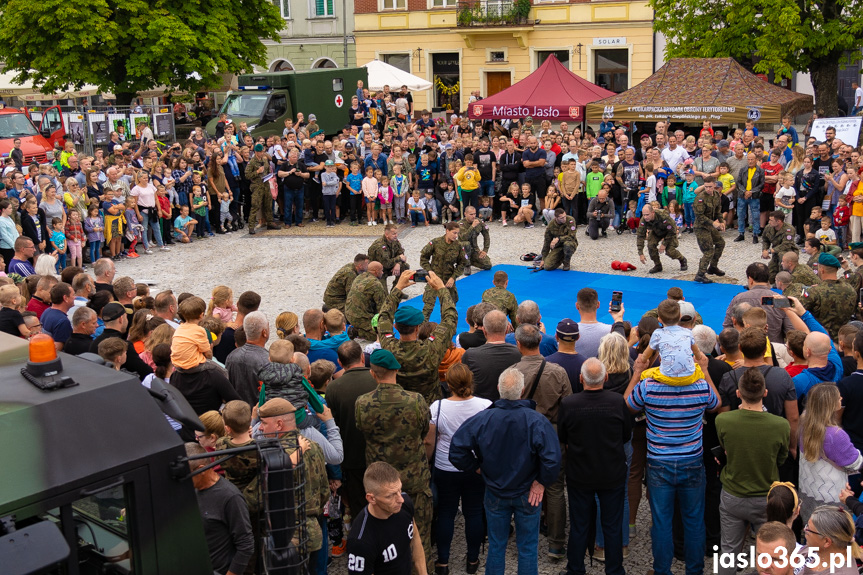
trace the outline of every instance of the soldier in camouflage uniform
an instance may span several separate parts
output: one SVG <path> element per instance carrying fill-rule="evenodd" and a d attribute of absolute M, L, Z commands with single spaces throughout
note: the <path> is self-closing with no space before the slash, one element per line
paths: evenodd
<path fill-rule="evenodd" d="M 251 208 L 248 225 L 249 234 L 254 236 L 258 221 L 258 211 L 260 208 L 267 229 L 272 230 L 281 229 L 279 225 L 275 224 L 273 219 L 272 198 L 268 183 L 264 182 L 262 177 L 270 173 L 271 168 L 269 159 L 262 144 L 256 144 L 254 148 L 254 155 L 246 166 L 245 175 L 250 182 L 250 186 L 252 197 Z"/>
<path fill-rule="evenodd" d="M 490 236 L 487 224 L 476 218 L 476 207 L 469 206 L 464 209 L 464 218 L 458 224 L 460 228 L 459 239 L 469 260 L 464 269 L 465 275 L 470 275 L 472 265 L 482 270 L 489 270 L 493 266 L 487 254 L 490 246 Z M 479 250 L 479 238 L 481 234 L 483 239 L 483 248 Z"/>
<path fill-rule="evenodd" d="M 385 289 L 387 288 L 386 282 L 388 277 L 393 276 L 398 276 L 400 272 L 411 268 L 406 260 L 405 252 L 398 238 L 398 227 L 394 224 L 387 224 L 384 229 L 384 233 L 382 237 L 375 240 L 369 248 L 368 253 L 370 260 L 380 262 L 383 267 L 384 273 L 381 279 Z"/>
<path fill-rule="evenodd" d="M 277 437 L 282 441 L 286 451 L 295 465 L 300 461 L 296 452 L 300 449 L 302 457 L 306 520 L 305 524 L 309 539 L 307 550 L 311 553 L 323 550 L 328 543 L 323 541 L 319 519 L 329 498 L 330 491 L 322 448 L 315 441 L 310 441 L 296 432 L 295 407 L 284 398 L 272 398 L 265 403 L 257 410 L 260 423 L 259 431 L 263 436 Z"/>
<path fill-rule="evenodd" d="M 401 366 L 392 353 L 384 348 L 373 352 L 370 359 L 371 373 L 378 385 L 376 390 L 362 395 L 356 400 L 355 413 L 357 429 L 363 433 L 366 441 L 366 465 L 383 460 L 399 471 L 403 489 L 414 502 L 415 510 L 414 519 L 419 530 L 430 574 L 434 571 L 431 549 L 430 531 L 432 520 L 432 505 L 430 485 L 431 476 L 423 442 L 428 432 L 431 416 L 428 404 L 421 394 L 404 390 L 397 382 L 397 373 Z"/>
<path fill-rule="evenodd" d="M 665 210 L 655 210 L 651 205 L 646 204 L 643 209 L 637 233 L 637 248 L 639 257 L 642 264 L 646 264 L 646 259 L 643 253 L 645 239 L 647 239 L 648 254 L 655 265 L 647 273 L 657 273 L 663 270 L 660 258 L 660 243 L 662 243 L 667 256 L 680 262 L 680 269 L 685 272 L 688 268 L 687 261 L 677 249 L 679 244 L 677 234 L 677 227 L 675 222 Z"/>
<path fill-rule="evenodd" d="M 819 273 L 821 283 L 808 289 L 808 297 L 800 300 L 804 306 L 824 328 L 829 334 L 832 340 L 837 340 L 839 329 L 853 319 L 857 306 L 857 294 L 851 285 L 845 281 L 837 279 L 837 272 L 841 266 L 837 258 L 830 254 L 822 253 L 818 258 Z"/>
<path fill-rule="evenodd" d="M 368 270 L 360 275 L 354 280 L 348 293 L 345 305 L 345 315 L 348 322 L 358 330 L 360 338 L 369 341 L 377 340 L 377 334 L 371 323 L 372 319 L 379 311 L 386 297 L 386 293 L 380 281 L 384 270 L 379 262 L 371 262 L 368 266 Z"/>
<path fill-rule="evenodd" d="M 577 225 L 575 219 L 566 215 L 564 208 L 556 208 L 555 217 L 547 226 L 544 237 L 544 243 L 541 253 L 543 260 L 543 269 L 547 271 L 554 270 L 561 266 L 564 271 L 570 271 L 571 258 L 578 248 L 578 242 L 576 236 Z"/>
<path fill-rule="evenodd" d="M 694 203 L 695 221 L 695 233 L 698 246 L 703 253 L 694 281 L 701 283 L 714 283 L 705 274 L 707 273 L 724 277 L 725 272 L 718 268 L 718 262 L 724 250 L 725 242 L 720 233 L 726 229 L 721 212 L 721 195 L 716 191 L 715 182 L 713 176 L 706 176 L 704 180 L 704 184 L 696 189 L 696 199 Z"/>
<path fill-rule="evenodd" d="M 516 297 L 506 289 L 508 285 L 508 276 L 506 272 L 502 271 L 497 271 L 494 275 L 493 282 L 494 286 L 483 292 L 481 301 L 491 303 L 499 310 L 506 314 L 509 318 L 513 328 L 514 329 L 518 327 L 517 316 L 516 317 L 518 304 Z"/>
<path fill-rule="evenodd" d="M 455 285 L 455 281 L 461 274 L 468 261 L 467 257 L 461 244 L 458 240 L 460 228 L 458 223 L 450 222 L 445 225 L 445 235 L 432 240 L 422 249 L 420 265 L 425 271 L 434 271 L 443 282 L 450 293 L 453 305 L 458 302 L 458 294 Z M 427 321 L 434 307 L 437 297 L 435 291 L 427 283 L 423 296 L 423 315 Z"/>
<path fill-rule="evenodd" d="M 789 272 L 791 276 L 790 284 L 785 295 L 792 295 L 802 300 L 801 293 L 802 288 L 819 284 L 821 280 L 810 267 L 799 262 L 799 253 L 794 251 L 786 251 L 781 258 L 781 266 L 783 270 Z"/>
<path fill-rule="evenodd" d="M 800 253 L 794 240 L 795 231 L 792 226 L 784 222 L 784 214 L 780 211 L 774 211 L 769 214 L 768 224 L 763 231 L 761 239 L 763 243 L 762 259 L 771 259 L 768 265 L 769 283 L 773 283 L 777 274 L 781 269 L 781 261 L 785 253 L 790 252 Z"/>
<path fill-rule="evenodd" d="M 332 309 L 337 309 L 345 314 L 345 306 L 348 294 L 353 283 L 357 276 L 367 271 L 369 261 L 369 257 L 365 254 L 356 254 L 353 264 L 347 264 L 341 268 L 331 279 L 326 287 L 323 299 L 326 306 Z"/>
<path fill-rule="evenodd" d="M 412 283 L 413 270 L 402 274 L 383 305 L 379 316 L 378 331 L 382 348 L 391 351 L 401 366 L 398 372 L 397 381 L 404 389 L 421 394 L 429 405 L 442 397 L 439 373 L 438 369 L 456 330 L 458 318 L 458 314 L 449 294 L 440 278 L 433 272 L 429 273 L 428 284 L 440 300 L 441 310 L 441 321 L 427 340 L 419 341 L 417 337 L 418 327 L 424 320 L 422 313 L 416 308 L 408 306 L 398 307 L 404 289 Z M 394 324 L 399 333 L 400 339 L 394 336 Z"/>

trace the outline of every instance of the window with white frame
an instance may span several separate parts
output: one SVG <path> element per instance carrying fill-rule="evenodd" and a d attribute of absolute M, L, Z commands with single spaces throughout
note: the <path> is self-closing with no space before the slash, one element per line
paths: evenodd
<path fill-rule="evenodd" d="M 391 54 L 380 54 L 379 57 L 382 61 L 403 71 L 411 74 L 410 63 L 410 55 L 406 53 L 393 53 Z"/>
<path fill-rule="evenodd" d="M 287 20 L 291 19 L 290 0 L 274 0 L 274 3 L 279 7 L 281 15 L 283 19 Z"/>
<path fill-rule="evenodd" d="M 455 7 L 457 3 L 456 0 L 432 0 L 432 6 L 437 8 L 442 7 Z"/>
<path fill-rule="evenodd" d="M 334 17 L 334 0 L 311 0 L 312 4 L 312 17 Z"/>
<path fill-rule="evenodd" d="M 379 0 L 381 10 L 404 10 L 406 7 L 406 0 Z"/>

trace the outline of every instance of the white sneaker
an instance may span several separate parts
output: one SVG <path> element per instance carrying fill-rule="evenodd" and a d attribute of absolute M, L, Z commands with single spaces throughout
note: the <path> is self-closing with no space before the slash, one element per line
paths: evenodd
<path fill-rule="evenodd" d="M 391 226 L 392 225 L 394 224 L 393 220 L 389 220 L 388 222 Z"/>
<path fill-rule="evenodd" d="M 151 249 L 147 249 L 146 248 L 145 253 L 149 255 L 153 254 L 153 251 Z"/>
<path fill-rule="evenodd" d="M 162 246 L 159 251 L 168 252 L 172 250 L 170 248 L 166 246 Z"/>
<path fill-rule="evenodd" d="M 372 223 L 373 226 L 377 226 L 378 225 L 376 220 L 375 219 Z"/>
<path fill-rule="evenodd" d="M 373 225 L 372 221 L 368 221 L 367 224 L 368 226 L 372 226 Z"/>

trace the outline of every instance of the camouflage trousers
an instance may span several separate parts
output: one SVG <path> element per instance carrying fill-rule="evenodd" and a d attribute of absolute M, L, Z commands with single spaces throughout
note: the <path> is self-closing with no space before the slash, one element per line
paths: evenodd
<path fill-rule="evenodd" d="M 678 250 L 679 242 L 677 237 L 672 235 L 668 236 L 663 239 L 656 238 L 652 234 L 648 239 L 647 249 L 650 258 L 656 265 L 661 265 L 659 248 L 659 244 L 663 243 L 665 247 L 665 254 L 672 259 L 681 261 L 684 259 L 682 255 Z"/>
<path fill-rule="evenodd" d="M 577 241 L 568 239 L 560 242 L 552 249 L 548 253 L 543 260 L 543 269 L 547 271 L 555 270 L 563 264 L 568 264 L 577 248 Z"/>
<path fill-rule="evenodd" d="M 423 295 L 423 314 L 427 322 L 436 303 L 436 295 L 434 290 L 430 286 L 426 285 Z M 458 302 L 458 293 L 454 282 L 452 287 L 448 289 L 454 304 Z"/>
<path fill-rule="evenodd" d="M 432 552 L 431 538 L 431 534 L 433 515 L 432 494 L 430 488 L 420 492 L 407 492 L 414 503 L 414 520 L 421 539 L 427 565 L 428 573 L 434 573 L 434 560 Z M 413 574 L 416 575 L 416 570 L 412 569 Z"/>
<path fill-rule="evenodd" d="M 476 267 L 482 270 L 487 270 L 491 269 L 492 265 L 490 258 L 486 255 L 482 257 L 479 256 L 480 250 L 468 242 L 460 242 L 470 263 L 469 266 Z"/>
<path fill-rule="evenodd" d="M 700 260 L 698 270 L 698 275 L 704 275 L 707 271 L 709 267 L 716 267 L 725 247 L 725 242 L 720 233 L 716 228 L 710 226 L 710 228 L 695 228 L 695 233 L 698 246 L 703 255 Z"/>
<path fill-rule="evenodd" d="M 389 269 L 384 269 L 384 272 L 380 280 L 386 292 L 389 293 L 391 288 L 388 288 L 387 281 L 389 277 L 393 277 L 393 271 L 394 267 Z M 406 262 L 400 262 L 400 272 L 402 271 L 411 270 L 410 265 Z M 397 280 L 394 280 L 393 285 L 394 287 Z"/>
<path fill-rule="evenodd" d="M 273 224 L 273 218 L 272 197 L 268 188 L 253 188 L 252 194 L 251 208 L 248 225 L 253 230 L 258 224 L 258 213 L 260 209 L 265 226 Z"/>

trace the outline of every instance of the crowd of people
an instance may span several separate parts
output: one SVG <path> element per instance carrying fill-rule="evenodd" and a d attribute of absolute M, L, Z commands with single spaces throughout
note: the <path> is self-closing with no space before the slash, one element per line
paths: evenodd
<path fill-rule="evenodd" d="M 753 125 L 723 136 L 706 123 L 698 137 L 682 138 L 662 122 L 632 148 L 626 130 L 604 121 L 598 132 L 522 122 L 471 125 L 461 117 L 444 127 L 422 112 L 417 122 L 371 114 L 364 92 L 343 132 L 328 141 L 310 118 L 286 123 L 284 138 L 256 139 L 224 117 L 214 141 L 197 131 L 187 142 L 163 147 L 151 138 L 134 147 L 112 135 L 112 147 L 91 157 L 67 148 L 52 166 L 9 165 L 0 195 L 0 247 L 9 276 L 0 277 L 0 330 L 22 338 L 46 332 L 66 354 L 93 353 L 148 385 L 157 376 L 181 390 L 207 429 L 196 433 L 169 419 L 192 455 L 247 445 L 262 435 L 292 436 L 304 459 L 307 547 L 310 572 L 326 573 L 329 558 L 346 554 L 349 573 L 449 573 L 451 562 L 464 560 L 467 573 L 477 573 L 486 541 L 485 573 L 503 573 L 513 523 L 520 573 L 536 573 L 539 553 L 563 561 L 568 575 L 585 573 L 585 555 L 605 562 L 608 575 L 621 575 L 631 539 L 639 536 L 636 520 L 647 485 L 654 573 L 669 575 L 673 556 L 685 560 L 687 574 L 701 573 L 714 548 L 737 554 L 753 532 L 757 547 L 777 558 L 802 544 L 820 560 L 803 569 L 811 574 L 835 552 L 861 558 L 850 511 L 858 511 L 863 447 L 863 324 L 856 320 L 863 262 L 860 151 L 828 134 L 828 142 L 801 142 L 787 120 L 768 151 Z M 718 274 L 725 227 L 733 227 L 736 210 L 739 241 L 749 229 L 765 260 L 746 267 L 747 290 L 731 300 L 723 326 L 706 326 L 678 286 L 641 318 L 625 318 L 625 308 L 611 309 L 612 325 L 596 319 L 607 307 L 590 287 L 577 293 L 577 316 L 545 327 L 538 304 L 509 290 L 506 272 L 495 272 L 482 299 L 458 317 L 456 279 L 475 268 L 489 270 L 490 223 L 546 224 L 543 266 L 569 269 L 581 224 L 592 240 L 631 229 L 661 271 L 660 252 L 687 265 L 675 247 L 686 233 L 693 233 L 703 254 L 696 279 Z M 322 293 L 323 307 L 264 316 L 259 293 L 218 286 L 209 294 L 154 292 L 117 272 L 117 261 L 176 243 L 258 226 L 298 225 L 321 214 L 328 226 L 347 221 L 383 226 L 383 235 L 336 272 Z M 202 512 L 219 507 L 222 519 L 205 523 L 213 566 L 219 573 L 254 573 L 260 566 L 261 535 L 256 462 L 240 459 L 199 475 L 195 482 Z M 423 247 L 415 270 L 398 239 L 398 222 L 443 223 L 442 234 Z M 450 554 L 458 509 L 464 517 L 466 557 Z M 414 281 L 425 281 L 422 310 L 401 303 Z M 791 573 L 776 562 L 773 575 Z M 460 318 L 470 330 L 456 334 Z M 429 321 L 437 304 L 441 321 Z"/>

